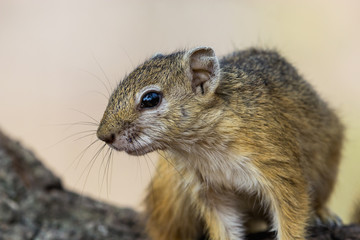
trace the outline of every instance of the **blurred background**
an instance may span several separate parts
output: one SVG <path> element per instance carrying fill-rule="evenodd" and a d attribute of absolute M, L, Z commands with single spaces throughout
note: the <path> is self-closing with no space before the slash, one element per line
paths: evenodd
<path fill-rule="evenodd" d="M 123 77 L 146 58 L 158 52 L 167 53 L 180 49 L 203 45 L 212 46 L 219 55 L 252 46 L 278 49 L 307 79 L 340 115 L 347 128 L 347 137 L 336 191 L 331 200 L 331 208 L 347 221 L 355 199 L 360 199 L 360 38 L 360 1 L 330 1 L 326 0 L 312 1 L 291 1 L 283 0 L 265 1 L 127 1 L 65 0 L 61 1 L 37 0 L 0 0 L 0 129 L 15 138 L 36 152 L 46 165 L 61 177 L 67 188 L 120 206 L 128 206 L 141 209 L 141 201 L 158 157 L 154 154 L 138 158 L 117 152 L 109 162 L 105 149 L 94 159 L 101 145 L 91 144 L 95 139 L 96 121 L 100 120 L 107 103 L 109 94 Z"/>

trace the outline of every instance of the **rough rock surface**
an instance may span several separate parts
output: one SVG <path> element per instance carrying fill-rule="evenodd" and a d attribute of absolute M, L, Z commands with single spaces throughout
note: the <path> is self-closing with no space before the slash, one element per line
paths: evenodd
<path fill-rule="evenodd" d="M 143 240 L 147 239 L 145 235 L 137 213 L 130 209 L 118 208 L 78 195 L 63 188 L 60 180 L 44 167 L 34 154 L 0 132 L 0 240 L 72 240 L 101 240 L 105 239 L 114 240 Z"/>
<path fill-rule="evenodd" d="M 89 198 L 78 195 L 63 188 L 60 180 L 46 168 L 41 163 L 32 152 L 22 147 L 19 143 L 12 140 L 0 131 L 0 240 L 109 240 L 143 240 L 148 239 L 143 231 L 144 228 L 137 213 L 131 209 L 119 208 L 99 202 Z M 351 239 L 360 239 L 360 226 L 355 225 L 330 228 L 324 226 L 312 228 L 308 239 L 330 240 Z M 274 233 L 259 233 L 247 237 L 252 240 L 260 240 L 274 239 Z"/>

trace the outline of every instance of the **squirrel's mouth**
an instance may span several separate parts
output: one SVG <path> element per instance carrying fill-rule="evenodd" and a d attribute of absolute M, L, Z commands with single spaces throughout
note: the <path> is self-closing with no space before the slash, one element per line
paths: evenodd
<path fill-rule="evenodd" d="M 156 144 L 154 145 L 148 145 L 142 146 L 136 149 L 126 149 L 124 150 L 127 154 L 135 156 L 139 156 L 144 155 L 151 152 L 159 150 L 165 150 L 165 147 L 162 147 Z"/>
<path fill-rule="evenodd" d="M 139 156 L 144 155 L 151 152 L 158 150 L 160 150 L 160 148 L 157 148 L 153 146 L 147 145 L 148 146 L 143 146 L 136 148 L 117 148 L 119 147 L 112 145 L 114 144 L 108 144 L 109 146 L 117 151 L 125 151 L 127 154 L 135 156 Z"/>
<path fill-rule="evenodd" d="M 150 146 L 146 146 L 141 148 L 135 149 L 126 149 L 124 150 L 127 154 L 135 156 L 139 156 L 144 155 L 151 152 L 157 150 L 155 149 Z"/>
<path fill-rule="evenodd" d="M 114 137 L 113 141 L 107 143 L 107 145 L 111 148 L 116 150 L 117 151 L 125 151 L 127 154 L 135 156 L 140 156 L 158 150 L 162 150 L 165 148 L 159 142 L 155 141 L 152 139 L 144 137 L 140 137 L 136 138 L 132 136 L 134 135 L 127 134 L 133 137 L 130 138 L 123 135 Z"/>

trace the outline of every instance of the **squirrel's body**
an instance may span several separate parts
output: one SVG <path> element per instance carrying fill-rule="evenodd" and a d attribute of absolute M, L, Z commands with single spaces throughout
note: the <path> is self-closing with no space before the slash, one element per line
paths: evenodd
<path fill-rule="evenodd" d="M 337 117 L 319 97 L 313 89 L 297 72 L 294 68 L 275 52 L 252 49 L 231 54 L 218 61 L 211 48 L 198 48 L 185 52 L 178 52 L 167 56 L 157 55 L 138 67 L 120 84 L 113 94 L 98 131 L 98 137 L 118 150 L 124 150 L 130 154 L 141 155 L 154 150 L 163 150 L 165 155 L 160 159 L 146 199 L 147 228 L 153 240 L 195 240 L 205 233 L 213 240 L 230 240 L 240 239 L 262 220 L 278 232 L 278 239 L 305 239 L 307 226 L 314 221 L 330 222 L 335 220 L 325 205 L 333 188 L 337 172 L 342 142 L 342 127 Z"/>

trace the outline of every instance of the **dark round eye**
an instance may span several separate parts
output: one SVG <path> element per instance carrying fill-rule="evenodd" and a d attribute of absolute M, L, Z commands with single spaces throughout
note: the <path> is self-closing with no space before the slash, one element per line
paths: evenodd
<path fill-rule="evenodd" d="M 140 108 L 144 109 L 148 108 L 152 108 L 158 106 L 160 104 L 161 100 L 161 94 L 157 92 L 149 92 L 145 94 L 142 97 L 140 105 Z"/>

